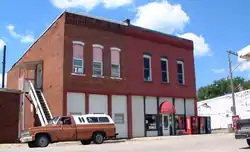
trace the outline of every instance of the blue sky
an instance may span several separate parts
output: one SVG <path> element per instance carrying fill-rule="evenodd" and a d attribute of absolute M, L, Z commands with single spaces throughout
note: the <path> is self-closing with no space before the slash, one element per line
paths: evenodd
<path fill-rule="evenodd" d="M 133 24 L 171 34 L 176 35 L 194 40 L 195 44 L 195 66 L 196 72 L 197 88 L 210 83 L 214 80 L 226 77 L 228 74 L 228 63 L 226 50 L 230 49 L 235 52 L 239 51 L 250 44 L 249 33 L 250 22 L 248 19 L 250 12 L 248 8 L 250 1 L 245 0 L 241 0 L 241 3 L 231 0 L 176 0 L 93 0 L 90 2 L 87 0 L 25 0 L 20 1 L 12 0 L 1 0 L 0 19 L 0 47 L 3 42 L 7 44 L 7 62 L 6 67 L 8 71 L 15 62 L 16 62 L 32 43 L 64 9 L 88 13 L 89 14 L 122 21 L 127 18 L 131 19 Z M 244 62 L 234 74 L 234 76 L 241 76 L 249 80 L 249 76 L 250 63 Z M 232 56 L 234 66 L 239 62 L 238 57 Z"/>

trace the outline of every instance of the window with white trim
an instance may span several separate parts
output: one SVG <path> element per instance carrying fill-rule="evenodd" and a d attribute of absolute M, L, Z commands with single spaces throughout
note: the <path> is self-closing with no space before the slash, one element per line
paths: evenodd
<path fill-rule="evenodd" d="M 151 56 L 147 55 L 143 55 L 144 63 L 144 81 L 152 81 L 152 77 L 151 62 Z"/>
<path fill-rule="evenodd" d="M 184 62 L 182 61 L 177 61 L 177 68 L 178 82 L 179 85 L 184 85 L 185 83 L 184 77 L 185 79 L 184 74 Z"/>
<path fill-rule="evenodd" d="M 111 48 L 111 77 L 115 78 L 119 78 L 121 77 L 120 70 L 120 51 L 122 51 L 118 48 L 113 48 L 115 47 Z"/>
<path fill-rule="evenodd" d="M 73 41 L 73 62 L 72 73 L 77 74 L 84 74 L 84 43 L 79 41 Z"/>
<path fill-rule="evenodd" d="M 161 66 L 162 80 L 163 83 L 169 83 L 169 78 L 168 63 L 168 59 L 166 58 L 161 58 Z"/>
<path fill-rule="evenodd" d="M 102 45 L 94 44 L 93 47 L 93 76 L 96 77 L 102 77 L 103 75 L 103 51 L 104 47 Z"/>

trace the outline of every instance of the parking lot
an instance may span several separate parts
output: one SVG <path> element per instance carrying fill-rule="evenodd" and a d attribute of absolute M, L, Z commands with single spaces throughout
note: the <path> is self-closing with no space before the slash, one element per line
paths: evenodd
<path fill-rule="evenodd" d="M 46 148 L 39 148 L 31 149 L 26 146 L 28 145 L 0 145 L 0 152 L 43 152 L 48 152 L 52 151 L 57 152 L 83 152 L 81 151 L 88 152 L 118 152 L 116 151 L 123 152 L 128 152 L 132 151 L 141 152 L 150 152 L 154 151 L 159 152 L 164 152 L 168 151 L 175 152 L 194 152 L 192 151 L 207 152 L 240 152 L 249 151 L 248 145 L 247 145 L 245 140 L 235 140 L 232 134 L 213 134 L 209 135 L 204 135 L 184 136 L 160 137 L 147 138 L 135 139 L 126 141 L 106 143 L 101 145 L 95 145 L 93 144 L 85 146 L 79 144 L 79 142 L 65 143 L 50 145 Z"/>

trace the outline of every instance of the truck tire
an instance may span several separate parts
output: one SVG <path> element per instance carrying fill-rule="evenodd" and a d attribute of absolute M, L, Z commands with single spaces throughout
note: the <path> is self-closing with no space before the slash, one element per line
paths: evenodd
<path fill-rule="evenodd" d="M 96 144 L 102 144 L 104 141 L 104 135 L 101 133 L 95 133 L 93 136 L 93 142 Z"/>
<path fill-rule="evenodd" d="M 250 148 L 250 139 L 246 139 L 248 145 Z"/>
<path fill-rule="evenodd" d="M 49 140 L 47 135 L 42 135 L 44 134 L 40 135 L 37 136 L 35 142 L 36 140 L 36 145 L 39 147 L 47 147 L 49 144 Z"/>
<path fill-rule="evenodd" d="M 28 146 L 29 148 L 33 148 L 37 147 L 35 142 L 33 140 L 32 142 L 28 142 Z"/>
<path fill-rule="evenodd" d="M 90 140 L 81 140 L 81 144 L 83 145 L 87 145 L 91 144 L 92 141 Z"/>

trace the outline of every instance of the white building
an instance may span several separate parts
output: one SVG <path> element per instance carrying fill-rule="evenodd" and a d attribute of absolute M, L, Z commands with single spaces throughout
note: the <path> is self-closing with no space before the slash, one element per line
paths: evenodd
<path fill-rule="evenodd" d="M 231 109 L 233 104 L 232 101 L 232 94 L 228 94 L 223 96 L 211 99 L 198 102 L 197 105 L 198 115 L 201 116 L 210 116 L 211 118 L 211 128 L 214 129 L 227 128 L 229 123 L 230 125 L 232 122 L 232 116 L 233 114 Z M 235 94 L 236 110 L 238 116 L 242 119 L 250 118 L 250 89 L 248 90 L 242 91 Z"/>

